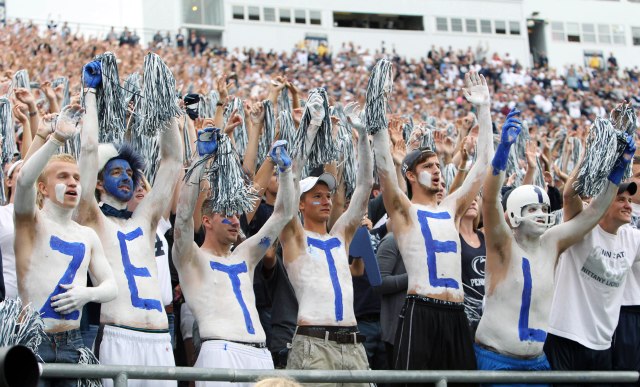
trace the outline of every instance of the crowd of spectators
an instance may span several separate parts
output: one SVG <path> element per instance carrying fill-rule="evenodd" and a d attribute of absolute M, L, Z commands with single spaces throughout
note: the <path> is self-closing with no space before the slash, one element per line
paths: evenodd
<path fill-rule="evenodd" d="M 429 47 L 420 59 L 404 58 L 384 46 L 374 52 L 351 42 L 330 48 L 325 42 L 302 42 L 289 52 L 277 52 L 261 48 L 227 48 L 208 41 L 207 37 L 191 30 L 188 34 L 157 31 L 147 47 L 162 57 L 174 73 L 178 93 L 182 96 L 192 93 L 206 95 L 215 89 L 222 96 L 229 95 L 253 103 L 267 99 L 275 84 L 286 85 L 294 98 L 305 99 L 306 92 L 315 87 L 325 87 L 333 105 L 357 102 L 363 107 L 371 67 L 382 57 L 390 57 L 394 66 L 393 98 L 389 100 L 391 125 L 397 128 L 409 122 L 416 128 L 427 128 L 442 134 L 434 136 L 439 156 L 449 160 L 458 153 L 473 153 L 473 140 L 466 141 L 468 135 L 473 137 L 474 120 L 472 106 L 464 98 L 463 89 L 464 75 L 472 70 L 484 75 L 489 84 L 492 102 L 491 109 L 496 126 L 513 107 L 519 109 L 535 144 L 520 165 L 523 170 L 536 167 L 536 154 L 544 159 L 545 182 L 561 191 L 568 174 L 567 163 L 555 163 L 560 143 L 570 144 L 569 138 L 575 137 L 584 145 L 589 126 L 599 117 L 605 118 L 617 104 L 626 101 L 636 107 L 640 107 L 640 69 L 617 62 L 612 54 L 603 68 L 593 68 L 588 65 L 572 64 L 562 68 L 549 68 L 543 60 L 534 68 L 529 68 L 506 53 L 502 54 L 482 45 L 465 49 Z M 15 70 L 27 69 L 40 116 L 53 112 L 63 91 L 61 87 L 53 88 L 50 83 L 59 76 L 68 77 L 71 95 L 80 93 L 82 67 L 97 55 L 109 51 L 115 53 L 121 78 L 141 70 L 146 49 L 141 47 L 139 35 L 126 28 L 119 35 L 113 27 L 105 37 L 86 37 L 72 33 L 66 22 L 59 28 L 53 21 L 43 30 L 33 24 L 16 21 L 0 27 L 0 96 L 9 91 Z M 364 323 L 372 319 L 380 322 L 380 295 L 373 292 L 364 281 L 359 287 L 362 297 L 356 296 Z M 19 128 L 29 120 L 28 99 L 17 93 L 9 97 L 16 107 L 14 117 Z M 374 188 L 369 214 L 371 229 L 383 216 Z M 384 368 L 388 359 L 376 358 L 375 344 L 369 344 L 371 368 Z M 401 276 L 403 270 L 396 261 L 383 261 L 388 275 Z M 271 306 L 267 292 L 256 298 L 268 317 Z M 398 255 L 389 241 L 381 248 L 386 257 Z M 373 341 L 379 344 L 391 340 L 388 334 Z M 294 110 L 294 120 L 299 121 L 302 110 Z"/>

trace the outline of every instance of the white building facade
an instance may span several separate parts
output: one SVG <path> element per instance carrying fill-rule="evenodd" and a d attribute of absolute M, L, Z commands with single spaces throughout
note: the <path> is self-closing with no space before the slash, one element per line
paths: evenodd
<path fill-rule="evenodd" d="M 552 67 L 562 67 L 568 64 L 582 64 L 592 56 L 600 56 L 604 60 L 613 52 L 622 68 L 640 65 L 640 0 L 398 0 L 387 2 L 364 0 L 327 0 L 314 2 L 298 0 L 94 0 L 90 2 L 77 0 L 5 0 L 7 18 L 34 19 L 38 24 L 52 19 L 57 22 L 68 21 L 72 27 L 89 34 L 105 34 L 112 25 L 119 32 L 125 25 L 138 33 L 144 42 L 149 41 L 156 31 L 175 33 L 179 29 L 196 31 L 207 36 L 210 41 L 230 48 L 261 47 L 266 50 L 290 51 L 304 39 L 325 39 L 332 50 L 336 50 L 344 43 L 351 42 L 372 52 L 383 47 L 387 50 L 395 49 L 400 55 L 415 58 L 424 57 L 432 46 L 459 49 L 475 48 L 479 44 L 502 56 L 506 53 L 528 67 L 534 58 L 545 52 Z"/>

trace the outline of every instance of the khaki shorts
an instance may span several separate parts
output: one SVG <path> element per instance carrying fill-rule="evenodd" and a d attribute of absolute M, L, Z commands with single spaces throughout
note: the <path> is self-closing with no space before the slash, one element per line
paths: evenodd
<path fill-rule="evenodd" d="M 316 370 L 368 370 L 369 366 L 368 361 L 364 347 L 361 343 L 355 344 L 339 344 L 333 341 L 302 335 L 295 335 L 292 342 L 292 347 L 288 354 L 287 369 Z M 369 387 L 370 383 L 327 383 L 321 384 L 317 383 L 313 383 L 314 386 L 322 386 L 327 387 L 331 386 L 358 387 Z"/>

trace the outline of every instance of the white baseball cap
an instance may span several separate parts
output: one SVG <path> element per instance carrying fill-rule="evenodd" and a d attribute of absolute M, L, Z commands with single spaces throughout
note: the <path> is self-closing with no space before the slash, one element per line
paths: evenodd
<path fill-rule="evenodd" d="M 110 143 L 103 143 L 98 145 L 98 171 L 102 171 L 102 170 L 109 160 L 119 155 L 118 151 L 114 145 Z"/>
<path fill-rule="evenodd" d="M 328 173 L 324 173 L 317 177 L 308 177 L 300 181 L 299 186 L 300 184 L 300 195 L 304 194 L 313 188 L 318 182 L 322 182 L 326 184 L 331 192 L 335 190 L 336 184 L 336 178 L 332 174 Z"/>

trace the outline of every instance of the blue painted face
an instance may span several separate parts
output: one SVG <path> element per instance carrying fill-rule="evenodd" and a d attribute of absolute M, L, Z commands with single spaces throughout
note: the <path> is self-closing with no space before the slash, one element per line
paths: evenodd
<path fill-rule="evenodd" d="M 129 163 L 126 160 L 116 159 L 110 161 L 105 165 L 103 179 L 104 177 L 104 187 L 105 191 L 121 202 L 127 202 L 132 198 L 134 191 L 132 175 L 132 170 Z"/>

